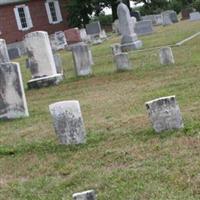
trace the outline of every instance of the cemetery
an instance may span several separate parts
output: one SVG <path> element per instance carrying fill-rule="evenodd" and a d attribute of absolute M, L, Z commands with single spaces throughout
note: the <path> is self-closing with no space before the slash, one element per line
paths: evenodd
<path fill-rule="evenodd" d="M 137 21 L 130 13 L 126 5 L 120 2 L 117 8 L 118 21 L 113 22 L 113 32 L 106 32 L 99 21 L 89 23 L 83 28 L 72 27 L 49 34 L 46 30 L 34 30 L 23 35 L 24 54 L 19 47 L 9 49 L 6 39 L 0 38 L 0 199 L 5 200 L 37 199 L 62 200 L 120 200 L 153 199 L 196 200 L 200 199 L 200 62 L 200 20 L 198 11 L 191 12 L 186 20 L 181 20 L 174 10 L 168 10 L 156 15 L 148 15 L 141 17 L 141 21 Z"/>

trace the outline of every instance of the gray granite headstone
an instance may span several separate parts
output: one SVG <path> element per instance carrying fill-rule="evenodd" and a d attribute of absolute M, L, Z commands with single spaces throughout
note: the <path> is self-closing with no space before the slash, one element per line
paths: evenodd
<path fill-rule="evenodd" d="M 146 21 L 141 21 L 137 22 L 134 29 L 137 35 L 145 35 L 152 34 L 153 32 L 153 25 L 151 20 L 144 20 Z"/>
<path fill-rule="evenodd" d="M 92 73 L 92 69 L 91 66 L 93 62 L 90 49 L 89 49 L 88 45 L 84 44 L 79 44 L 81 45 L 75 45 L 72 47 L 72 51 L 75 68 L 76 74 L 78 76 L 86 76 L 91 74 Z"/>
<path fill-rule="evenodd" d="M 22 55 L 20 50 L 17 46 L 16 48 L 12 48 L 8 49 L 8 53 L 11 60 L 14 59 L 21 57 L 21 55 Z"/>
<path fill-rule="evenodd" d="M 131 68 L 128 57 L 128 53 L 118 53 L 120 54 L 116 54 L 114 57 L 115 63 L 116 61 L 117 71 L 123 71 L 130 70 Z"/>
<path fill-rule="evenodd" d="M 190 14 L 190 21 L 196 21 L 200 20 L 200 13 L 198 12 L 193 12 L 191 13 Z"/>
<path fill-rule="evenodd" d="M 138 39 L 136 34 L 134 31 L 134 22 L 130 15 L 130 12 L 128 8 L 125 4 L 121 2 L 118 6 L 117 9 L 117 13 L 119 20 L 119 28 L 121 35 L 122 33 L 121 45 L 122 51 L 127 51 L 134 50 L 136 46 L 135 43 L 136 42 L 138 42 Z"/>
<path fill-rule="evenodd" d="M 168 96 L 170 97 L 165 97 L 153 100 L 146 103 L 146 105 L 149 115 L 151 121 L 153 125 L 154 130 L 158 133 L 161 133 L 159 132 L 170 130 L 183 128 L 184 126 L 180 110 L 179 106 L 177 103 L 175 96 Z"/>
<path fill-rule="evenodd" d="M 161 49 L 160 50 L 159 55 L 160 59 L 160 63 L 163 65 L 175 64 L 173 63 L 175 63 L 173 53 L 171 48 L 169 47 L 165 47 Z"/>
<path fill-rule="evenodd" d="M 6 43 L 4 39 L 0 39 L 0 63 L 3 63 L 10 62 L 10 60 L 7 48 Z"/>
<path fill-rule="evenodd" d="M 99 21 L 91 23 L 87 25 L 86 26 L 86 33 L 89 35 L 99 35 L 101 32 L 101 26 Z"/>
<path fill-rule="evenodd" d="M 78 101 L 62 101 L 64 102 L 60 102 L 53 104 L 52 103 L 49 107 L 50 112 L 53 118 L 54 125 L 55 131 L 58 137 L 61 144 L 69 145 L 72 144 L 82 144 L 86 142 L 85 136 L 86 136 L 85 128 L 79 103 Z"/>
<path fill-rule="evenodd" d="M 19 64 L 18 63 L 14 63 L 8 62 L 10 63 L 1 63 L 0 66 L 0 119 L 14 119 L 23 117 L 27 117 L 29 116 L 26 99 L 24 91 L 23 83 Z"/>
<path fill-rule="evenodd" d="M 73 194 L 73 200 L 97 200 L 96 195 L 94 190 L 88 190 L 90 191 L 80 192 L 82 193 L 77 193 Z"/>

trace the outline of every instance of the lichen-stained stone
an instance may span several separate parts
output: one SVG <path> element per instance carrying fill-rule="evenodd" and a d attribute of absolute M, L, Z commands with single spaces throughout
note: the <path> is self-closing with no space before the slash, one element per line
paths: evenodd
<path fill-rule="evenodd" d="M 85 138 L 86 134 L 83 120 L 81 111 L 80 106 L 78 101 L 61 101 L 63 102 L 58 102 L 54 104 L 51 104 L 49 107 L 50 112 L 53 118 L 55 131 L 59 139 L 61 144 L 69 145 L 72 144 L 81 144 L 86 142 Z"/>
<path fill-rule="evenodd" d="M 147 102 L 146 105 L 149 115 L 151 121 L 153 125 L 154 130 L 158 133 L 169 130 L 178 129 L 183 128 L 184 126 L 180 110 L 179 106 L 177 103 L 175 96 L 167 96 L 169 97 L 164 97 Z"/>
<path fill-rule="evenodd" d="M 129 61 L 128 54 L 129 53 L 118 53 L 120 54 L 116 54 L 114 57 L 115 63 L 116 61 L 117 71 L 123 71 L 130 70 L 131 68 Z"/>
<path fill-rule="evenodd" d="M 167 65 L 174 64 L 175 62 L 172 50 L 170 47 L 165 47 L 161 49 L 160 50 L 159 55 L 160 59 L 160 63 L 163 65 Z"/>
<path fill-rule="evenodd" d="M 78 76 L 86 76 L 92 74 L 92 68 L 91 66 L 93 62 L 92 57 L 91 51 L 90 50 L 88 46 L 89 45 L 83 44 L 79 44 L 81 45 L 76 45 L 72 47 L 72 51 L 75 68 L 76 74 Z"/>
<path fill-rule="evenodd" d="M 96 195 L 94 190 L 88 190 L 90 191 L 80 192 L 82 193 L 77 193 L 73 194 L 73 200 L 97 200 Z"/>
<path fill-rule="evenodd" d="M 20 67 L 18 63 L 13 63 L 9 62 L 11 63 L 1 63 L 0 66 L 0 119 L 12 119 L 24 117 L 28 117 L 29 116 L 26 99 L 25 96 L 21 74 Z"/>
<path fill-rule="evenodd" d="M 6 43 L 4 39 L 0 39 L 0 63 L 3 63 L 10 62 L 10 60 L 7 48 Z"/>
<path fill-rule="evenodd" d="M 53 55 L 48 34 L 47 32 L 41 31 L 35 31 L 37 32 L 32 32 L 25 35 L 25 45 L 27 50 L 28 56 L 29 62 L 28 60 L 29 65 L 28 66 L 30 69 L 32 76 L 32 78 L 36 78 L 53 75 L 57 73 Z"/>

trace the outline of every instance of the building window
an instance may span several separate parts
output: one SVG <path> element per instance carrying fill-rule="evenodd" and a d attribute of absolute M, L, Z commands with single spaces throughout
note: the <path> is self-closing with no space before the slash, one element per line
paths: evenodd
<path fill-rule="evenodd" d="M 16 6 L 14 9 L 15 16 L 18 28 L 18 29 L 23 31 L 28 30 L 33 27 L 32 21 L 29 10 L 28 6 L 24 5 L 18 5 L 20 6 Z"/>
<path fill-rule="evenodd" d="M 45 3 L 45 5 L 48 17 L 49 23 L 52 24 L 60 23 L 62 21 L 62 17 L 60 8 L 58 0 L 47 0 Z"/>

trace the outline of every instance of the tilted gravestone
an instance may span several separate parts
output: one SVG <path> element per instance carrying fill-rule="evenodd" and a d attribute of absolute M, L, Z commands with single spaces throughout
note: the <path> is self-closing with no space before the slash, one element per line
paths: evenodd
<path fill-rule="evenodd" d="M 122 71 L 131 70 L 131 67 L 129 62 L 128 53 L 119 53 L 114 56 L 115 63 L 116 61 L 117 71 Z"/>
<path fill-rule="evenodd" d="M 28 86 L 30 89 L 35 88 L 46 87 L 51 85 L 55 85 L 59 83 L 63 80 L 63 75 L 57 73 L 56 66 L 54 59 L 52 50 L 50 44 L 49 38 L 47 32 L 39 31 L 35 32 L 33 32 L 26 35 L 25 38 L 25 43 L 28 55 L 27 67 L 30 68 L 31 73 L 32 75 L 32 79 L 28 82 Z"/>
<path fill-rule="evenodd" d="M 160 50 L 159 55 L 160 59 L 160 63 L 163 65 L 175 64 L 173 63 L 175 63 L 173 53 L 171 48 L 169 47 L 165 47 L 161 49 Z"/>
<path fill-rule="evenodd" d="M 7 48 L 6 43 L 4 39 L 0 39 L 0 63 L 3 63 L 10 62 L 10 60 Z"/>
<path fill-rule="evenodd" d="M 94 190 L 88 190 L 90 191 L 80 192 L 82 193 L 77 193 L 73 194 L 73 200 L 97 200 L 96 195 Z"/>
<path fill-rule="evenodd" d="M 153 125 L 154 130 L 158 133 L 163 132 L 161 131 L 166 131 L 170 130 L 183 128 L 184 126 L 180 110 L 179 105 L 177 104 L 175 96 L 170 96 L 168 97 L 164 97 L 147 102 L 146 105 L 149 115 L 151 121 Z"/>
<path fill-rule="evenodd" d="M 136 49 L 137 46 L 138 48 L 138 45 L 135 45 L 135 42 L 139 43 L 137 42 L 143 43 L 139 40 L 138 39 L 136 34 L 134 31 L 134 24 L 132 18 L 131 20 L 130 12 L 128 8 L 124 3 L 120 3 L 117 8 L 117 12 L 119 20 L 119 25 L 120 33 L 122 34 L 121 45 L 122 51 L 128 51 Z"/>
<path fill-rule="evenodd" d="M 21 57 L 21 55 L 22 55 L 20 50 L 17 46 L 16 48 L 12 48 L 8 49 L 8 53 L 11 60 Z"/>
<path fill-rule="evenodd" d="M 8 62 L 6 63 L 1 63 L 0 66 L 0 119 L 12 119 L 24 117 L 28 117 L 29 116 L 26 99 L 24 91 L 22 78 L 21 75 L 20 67 L 18 63 L 14 63 Z"/>
<path fill-rule="evenodd" d="M 72 53 L 75 67 L 76 75 L 79 76 L 86 76 L 92 74 L 92 70 L 91 66 L 93 62 L 91 52 L 88 46 L 89 45 L 83 44 L 79 44 L 81 45 L 76 45 L 72 47 Z"/>
<path fill-rule="evenodd" d="M 62 102 L 58 102 L 54 104 L 51 104 L 49 107 L 50 112 L 53 118 L 53 120 L 55 131 L 58 137 L 61 144 L 69 145 L 72 144 L 82 144 L 86 142 L 85 138 L 86 134 L 83 120 L 79 103 L 78 101 L 64 101 Z"/>
<path fill-rule="evenodd" d="M 151 20 L 144 20 L 146 21 L 141 21 L 137 22 L 134 29 L 136 34 L 139 35 L 145 35 L 152 34 L 153 32 L 153 25 Z"/>

